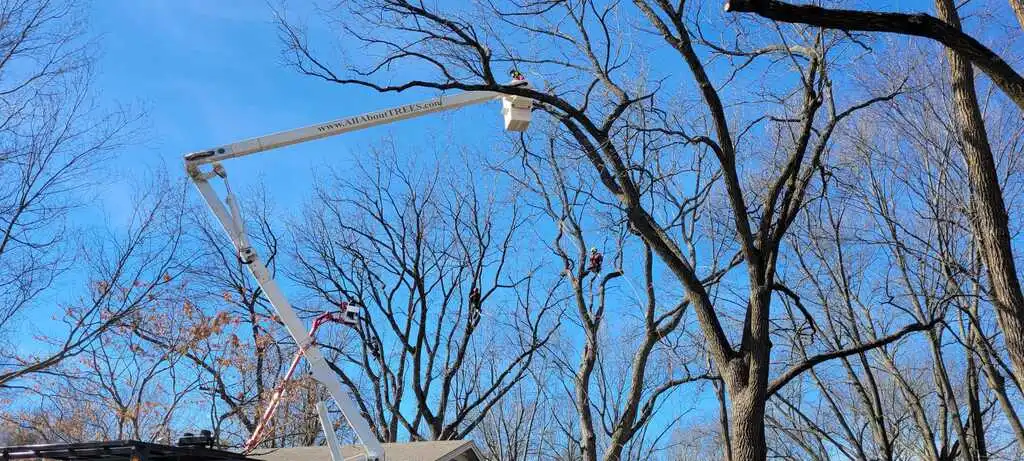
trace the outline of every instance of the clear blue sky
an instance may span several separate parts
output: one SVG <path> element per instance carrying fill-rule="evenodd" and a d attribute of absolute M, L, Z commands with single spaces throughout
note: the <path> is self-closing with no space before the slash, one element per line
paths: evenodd
<path fill-rule="evenodd" d="M 284 64 L 270 5 L 263 1 L 153 0 L 96 0 L 90 12 L 90 27 L 98 36 L 100 59 L 97 66 L 97 88 L 102 99 L 145 109 L 145 136 L 123 154 L 114 178 L 125 178 L 155 166 L 165 165 L 172 175 L 184 176 L 179 162 L 184 153 L 274 132 L 433 97 L 431 93 L 413 92 L 396 95 L 378 95 L 364 89 L 344 87 L 302 75 Z M 426 145 L 430 151 L 442 150 L 457 132 L 457 145 L 489 146 L 488 142 L 502 139 L 500 113 L 496 103 L 426 120 L 409 122 L 263 154 L 225 163 L 236 189 L 263 180 L 278 206 L 302 200 L 311 189 L 311 169 L 325 165 L 341 166 L 367 146 L 390 134 L 398 138 L 400 146 Z M 99 191 L 108 210 L 127 207 L 127 181 L 117 179 Z M 288 4 L 289 13 L 303 14 L 301 1 Z"/>
<path fill-rule="evenodd" d="M 117 221 L 116 209 L 130 209 L 129 178 L 150 168 L 164 166 L 174 175 L 185 176 L 180 166 L 182 154 L 251 137 L 436 96 L 425 92 L 383 96 L 364 89 L 336 85 L 302 75 L 284 64 L 270 5 L 262 1 L 224 0 L 96 0 L 90 14 L 90 26 L 99 36 L 101 50 L 97 83 L 102 98 L 145 108 L 146 138 L 123 154 L 114 182 L 99 189 L 107 215 Z M 364 147 L 389 134 L 399 138 L 399 146 L 428 145 L 427 151 L 407 149 L 422 155 L 447 146 L 502 150 L 503 133 L 497 104 L 461 110 L 457 113 L 408 122 L 225 162 L 236 191 L 262 180 L 280 210 L 301 203 L 312 190 L 313 169 L 327 165 L 343 166 Z M 704 390 L 705 411 L 715 410 L 711 395 Z M 302 8 L 306 2 L 289 2 L 289 13 Z M 633 291 L 624 286 L 627 297 Z"/>
<path fill-rule="evenodd" d="M 107 214 L 117 220 L 116 209 L 130 209 L 129 177 L 155 167 L 166 167 L 172 176 L 184 177 L 180 164 L 182 154 L 256 136 L 436 96 L 425 92 L 383 96 L 364 89 L 336 85 L 305 76 L 284 65 L 270 5 L 262 1 L 222 0 L 95 0 L 89 12 L 91 29 L 98 35 L 97 89 L 103 99 L 145 108 L 145 138 L 122 154 L 115 176 L 98 190 Z M 316 169 L 328 164 L 343 167 L 364 148 L 390 133 L 399 139 L 399 146 L 428 146 L 404 150 L 408 154 L 428 155 L 446 148 L 469 146 L 486 152 L 504 140 L 497 104 L 438 117 L 404 123 L 263 154 L 226 163 L 236 190 L 262 180 L 280 209 L 300 204 L 312 189 Z M 873 2 L 875 7 L 888 10 L 930 9 L 918 0 Z M 299 1 L 289 3 L 289 11 L 301 10 L 307 2 Z"/>
<path fill-rule="evenodd" d="M 138 177 L 163 169 L 174 179 L 185 181 L 181 161 L 183 154 L 275 132 L 435 97 L 435 92 L 413 91 L 395 95 L 380 95 L 361 88 L 345 87 L 302 75 L 285 64 L 270 3 L 256 0 L 93 0 L 87 11 L 90 31 L 95 37 L 97 53 L 95 89 L 102 105 L 128 105 L 142 112 L 141 135 L 112 162 L 113 174 L 104 177 L 94 190 L 100 201 L 74 215 L 79 224 L 111 225 L 115 230 L 125 223 L 133 205 L 132 186 Z M 495 143 L 506 142 L 498 102 L 310 143 L 225 162 L 234 189 L 242 195 L 247 187 L 263 182 L 278 211 L 285 215 L 297 211 L 312 192 L 315 179 L 326 165 L 343 169 L 367 148 L 388 136 L 394 137 L 402 155 L 443 155 L 468 146 L 486 155 L 502 151 Z M 289 14 L 304 14 L 305 2 L 289 2 Z M 73 275 L 63 282 L 74 285 L 78 276 Z"/>
<path fill-rule="evenodd" d="M 146 135 L 139 144 L 124 152 L 117 178 L 125 178 L 145 167 L 164 164 L 174 174 L 181 174 L 181 154 L 246 138 L 433 97 L 423 91 L 381 96 L 365 89 L 336 85 L 303 75 L 284 65 L 271 6 L 280 3 L 272 0 L 94 0 L 88 12 L 91 30 L 98 36 L 97 88 L 103 100 L 145 108 Z M 227 163 L 234 184 L 243 185 L 263 179 L 279 205 L 301 199 L 309 191 L 310 169 L 328 164 L 341 166 L 362 148 L 389 134 L 399 137 L 400 145 L 430 146 L 434 151 L 450 142 L 487 151 L 503 139 L 497 105 L 477 107 L 440 117 L 436 116 L 277 151 Z M 127 184 L 123 180 L 100 189 L 108 210 L 128 205 Z M 886 10 L 931 10 L 923 0 L 874 0 L 871 7 Z M 309 13 L 309 1 L 286 2 L 289 17 L 301 17 Z M 721 10 L 705 5 L 708 13 L 705 33 L 713 30 L 721 19 Z"/>

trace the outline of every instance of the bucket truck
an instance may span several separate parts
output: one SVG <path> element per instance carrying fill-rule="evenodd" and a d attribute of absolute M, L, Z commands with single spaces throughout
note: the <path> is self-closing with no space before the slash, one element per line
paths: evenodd
<path fill-rule="evenodd" d="M 320 350 L 267 268 L 247 236 L 241 209 L 228 181 L 228 174 L 221 162 L 227 160 L 291 145 L 356 131 L 376 126 L 496 100 L 501 101 L 505 130 L 525 132 L 531 121 L 532 99 L 489 91 L 470 91 L 414 103 L 258 137 L 184 155 L 185 167 L 188 175 L 225 231 L 237 252 L 238 260 L 247 267 L 276 311 L 307 362 L 314 378 L 325 386 L 365 448 L 365 459 L 369 461 L 384 461 L 384 451 L 356 405 L 324 358 Z M 337 453 L 332 430 L 321 408 L 321 420 L 332 448 L 332 454 Z M 529 83 L 520 76 L 509 83 L 508 87 L 529 87 Z M 224 196 L 223 201 L 211 184 L 218 180 L 223 183 Z M 357 321 L 358 312 L 351 309 L 343 313 L 353 323 Z"/>

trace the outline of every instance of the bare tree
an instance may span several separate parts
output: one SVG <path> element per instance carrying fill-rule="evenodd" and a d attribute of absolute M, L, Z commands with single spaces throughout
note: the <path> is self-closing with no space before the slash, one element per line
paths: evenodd
<path fill-rule="evenodd" d="M 927 37 L 938 41 L 947 47 L 955 111 L 962 151 L 970 172 L 971 198 L 975 203 L 973 224 L 981 242 L 982 252 L 997 305 L 997 315 L 1008 345 L 1018 382 L 1024 380 L 1024 322 L 1024 298 L 1014 259 L 1006 205 L 1000 187 L 999 177 L 990 147 L 981 110 L 977 101 L 972 64 L 980 69 L 1013 100 L 1020 109 L 1024 110 L 1024 79 L 1002 58 L 963 31 L 956 4 L 946 1 L 935 2 L 938 18 L 923 14 L 915 15 L 827 9 L 812 5 L 798 6 L 772 0 L 749 1 L 727 2 L 726 9 L 730 11 L 753 12 L 776 21 L 793 22 L 846 31 L 877 31 Z M 1019 2 L 1010 2 L 1019 16 Z"/>
<path fill-rule="evenodd" d="M 129 334 L 133 325 L 147 321 L 173 291 L 173 282 L 182 269 L 188 253 L 182 246 L 181 204 L 185 188 L 159 180 L 149 184 L 141 184 L 126 226 L 92 232 L 78 242 L 79 264 L 74 267 L 88 276 L 81 288 L 81 296 L 62 302 L 53 319 L 54 325 L 65 325 L 65 330 L 53 326 L 35 336 L 39 342 L 54 351 L 20 358 L 20 370 L 5 375 L 8 390 L 18 392 L 23 398 L 0 414 L 0 419 L 19 422 L 22 427 L 46 441 L 74 441 L 121 438 L 155 439 L 164 436 L 195 383 L 191 377 L 176 367 L 181 358 L 168 356 L 164 351 L 145 348 Z"/>
<path fill-rule="evenodd" d="M 39 309 L 55 280 L 73 265 L 70 256 L 76 250 L 73 229 L 66 220 L 69 211 L 82 204 L 81 193 L 90 180 L 87 174 L 123 142 L 129 122 L 124 113 L 102 113 L 92 99 L 87 41 L 83 33 L 82 14 L 74 2 L 19 0 L 0 2 L 0 330 L 8 340 L 0 341 L 0 387 L 8 386 L 16 378 L 45 369 L 78 352 L 116 322 L 84 322 L 74 325 L 60 349 L 31 359 L 19 357 L 15 332 L 32 315 L 39 315 Z"/>
<path fill-rule="evenodd" d="M 554 427 L 554 420 L 558 414 L 557 406 L 558 402 L 545 392 L 549 384 L 543 377 L 549 370 L 535 365 L 531 370 L 530 375 L 508 393 L 506 397 L 493 407 L 479 426 L 478 438 L 489 459 L 497 461 L 508 461 L 539 458 L 550 452 L 547 448 L 555 444 L 561 435 Z"/>
<path fill-rule="evenodd" d="M 624 252 L 633 250 L 626 240 L 632 234 L 621 225 L 623 218 L 617 209 L 602 211 L 591 182 L 589 166 L 561 149 L 572 149 L 572 140 L 551 138 L 542 147 L 521 143 L 521 172 L 504 171 L 538 197 L 538 207 L 552 222 L 557 230 L 549 247 L 560 267 L 560 276 L 574 308 L 573 326 L 583 332 L 583 347 L 579 348 L 579 359 L 574 362 L 560 354 L 553 354 L 552 361 L 563 372 L 563 381 L 574 383 L 570 393 L 575 404 L 574 421 L 562 426 L 577 428 L 579 434 L 566 434 L 578 445 L 583 458 L 613 460 L 648 455 L 656 448 L 644 437 L 651 421 L 667 397 L 681 385 L 712 378 L 709 372 L 691 369 L 688 358 L 670 354 L 669 347 L 678 333 L 689 303 L 685 299 L 664 305 L 658 300 L 665 290 L 656 286 L 655 259 L 649 246 L 637 245 L 642 257 L 630 260 L 630 269 L 638 272 L 643 294 L 633 293 L 641 299 L 608 295 L 609 285 L 622 279 L 627 285 Z M 650 178 L 642 180 L 652 196 L 662 192 L 667 202 L 676 199 L 680 217 L 671 227 L 692 238 L 701 216 L 701 206 L 708 198 L 713 174 L 700 169 L 702 158 L 689 165 L 678 165 L 667 158 L 656 160 L 661 142 L 637 129 L 633 133 L 639 149 L 656 166 L 653 177 L 696 179 L 692 195 L 677 197 L 665 178 L 652 185 Z M 710 270 L 709 286 L 722 277 L 736 262 L 724 261 L 719 269 Z M 660 370 L 654 363 L 672 363 L 667 371 Z M 595 218 L 605 226 L 590 224 Z M 641 316 L 630 315 L 629 311 L 640 311 Z M 557 348 L 562 352 L 571 346 Z"/>
<path fill-rule="evenodd" d="M 696 78 L 714 136 L 702 135 L 703 127 L 679 123 L 679 113 L 668 113 L 660 130 L 688 147 L 709 148 L 718 162 L 732 235 L 748 277 L 738 325 L 726 325 L 724 304 L 712 298 L 703 275 L 645 201 L 635 172 L 645 170 L 620 134 L 635 106 L 655 103 L 656 82 L 647 82 L 645 69 L 630 67 L 623 27 L 612 21 L 624 7 L 615 2 L 530 3 L 506 12 L 496 5 L 482 4 L 480 14 L 460 13 L 443 7 L 396 0 L 355 2 L 342 22 L 345 32 L 383 58 L 365 67 L 341 70 L 316 53 L 299 26 L 282 21 L 282 33 L 299 71 L 336 83 L 361 86 L 385 93 L 415 88 L 443 90 L 490 90 L 534 99 L 574 141 L 630 224 L 680 282 L 702 329 L 706 347 L 728 389 L 733 460 L 764 459 L 767 453 L 764 431 L 765 404 L 770 396 L 800 374 L 823 362 L 887 344 L 915 331 L 927 330 L 931 324 L 913 323 L 875 341 L 856 347 L 813 355 L 771 377 L 771 301 L 777 289 L 776 268 L 784 237 L 805 203 L 821 170 L 833 133 L 839 123 L 866 106 L 895 97 L 898 88 L 841 106 L 837 101 L 826 55 L 834 38 L 816 35 L 801 40 L 799 46 L 769 46 L 754 57 L 784 56 L 793 85 L 772 90 L 772 100 L 780 102 L 751 124 L 770 121 L 779 137 L 766 139 L 779 155 L 763 159 L 765 167 L 755 178 L 741 178 L 736 142 L 718 92 L 692 48 L 692 38 L 681 9 L 664 4 L 637 3 L 638 10 L 682 57 Z M 540 89 L 502 85 L 497 67 L 528 63 L 550 79 L 536 82 Z M 410 61 L 424 66 L 422 71 L 386 85 L 377 82 L 388 70 Z M 525 36 L 535 40 L 534 55 L 525 56 L 523 43 L 509 44 L 504 38 Z M 388 39 L 364 30 L 388 31 Z"/>
<path fill-rule="evenodd" d="M 552 291 L 535 275 L 536 265 L 526 256 L 521 233 L 528 220 L 512 192 L 484 186 L 485 178 L 433 164 L 427 166 L 399 163 L 393 144 L 350 173 L 334 172 L 332 181 L 318 187 L 316 199 L 309 205 L 304 222 L 297 231 L 300 249 L 296 279 L 315 294 L 320 306 L 338 306 L 345 302 L 360 302 L 367 311 L 356 340 L 324 341 L 323 346 L 336 352 L 335 369 L 349 387 L 382 441 L 462 439 L 474 431 L 492 409 L 524 378 L 539 350 L 551 339 L 556 305 Z"/>
<path fill-rule="evenodd" d="M 147 321 L 132 324 L 132 333 L 140 340 L 174 357 L 199 377 L 200 384 L 196 394 L 203 396 L 201 409 L 208 412 L 210 426 L 220 443 L 226 446 L 241 446 L 254 432 L 273 393 L 279 387 L 285 388 L 284 397 L 275 417 L 271 420 L 260 446 L 273 447 L 309 444 L 321 431 L 316 420 L 315 405 L 322 393 L 315 383 L 300 371 L 291 382 L 283 382 L 282 378 L 296 350 L 293 342 L 259 287 L 236 256 L 230 244 L 211 221 L 206 210 L 193 205 L 185 215 L 191 230 L 188 241 L 196 255 L 179 279 L 173 294 Z M 278 236 L 281 231 L 270 224 L 276 213 L 262 188 L 246 195 L 250 198 L 244 204 L 250 238 L 264 249 L 270 269 L 277 274 L 283 250 Z"/>
<path fill-rule="evenodd" d="M 845 31 L 885 32 L 927 38 L 940 43 L 965 63 L 970 62 L 984 72 L 1019 108 L 1024 109 L 1024 78 L 1003 58 L 969 34 L 963 32 L 958 19 L 953 20 L 953 8 L 937 4 L 938 18 L 924 13 L 908 14 L 825 8 L 815 5 L 797 5 L 775 0 L 730 0 L 725 3 L 726 11 L 752 13 L 776 21 L 802 24 Z M 1011 4 L 1020 19 L 1020 3 L 1016 0 L 1011 0 Z"/>
<path fill-rule="evenodd" d="M 991 286 L 996 316 L 1002 329 L 1010 358 L 1014 366 L 1017 382 L 1024 382 L 1024 298 L 1014 259 L 1007 209 L 1003 197 L 999 176 L 975 89 L 973 69 L 962 52 L 952 50 L 947 53 L 953 93 L 953 119 L 959 128 L 956 138 L 966 164 L 971 193 L 972 215 L 971 223 L 978 238 L 982 258 L 988 270 L 987 276 Z M 960 19 L 953 2 L 946 0 L 936 0 L 936 8 L 941 19 L 957 30 L 961 29 Z"/>
<path fill-rule="evenodd" d="M 405 160 L 392 142 L 352 169 L 333 171 L 286 229 L 263 193 L 247 205 L 248 229 L 306 317 L 356 301 L 365 307 L 359 327 L 327 326 L 317 338 L 381 441 L 478 439 L 493 460 L 762 459 L 950 460 L 1018 459 L 1022 452 L 1019 286 L 1012 246 L 1019 224 L 1008 208 L 1022 194 L 1018 108 L 984 85 L 975 87 L 971 64 L 981 67 L 1017 105 L 1014 69 L 960 30 L 957 6 L 937 0 L 938 18 L 834 10 L 762 0 L 731 2 L 731 7 L 810 24 L 747 28 L 743 21 L 710 27 L 700 5 L 652 0 L 532 1 L 514 4 L 358 0 L 318 11 L 357 43 L 360 56 L 339 67 L 296 22 L 279 18 L 288 57 L 299 71 L 326 81 L 388 93 L 414 89 L 495 91 L 536 100 L 531 132 L 502 138 L 510 148 L 434 161 Z M 286 397 L 260 447 L 316 444 L 321 431 L 313 408 L 325 393 L 302 369 L 289 383 L 280 380 L 296 348 L 257 286 L 205 212 L 189 208 L 176 186 L 147 185 L 129 224 L 98 236 L 77 230 L 66 221 L 100 161 L 120 143 L 128 122 L 96 112 L 88 96 L 88 63 L 73 7 L 27 0 L 0 4 L 0 48 L 21 64 L 0 64 L 3 108 L 0 201 L 0 330 L 9 335 L 51 305 L 51 289 L 65 272 L 88 274 L 78 297 L 61 298 L 60 332 L 40 336 L 43 353 L 21 354 L 10 340 L 0 352 L 0 440 L 165 439 L 180 428 L 181 406 L 197 402 L 224 445 L 237 446 L 252 434 L 273 390 L 283 385 Z M 893 62 L 847 65 L 850 52 L 871 53 L 861 35 L 823 30 L 852 22 L 850 29 L 907 32 L 940 40 L 949 49 L 945 62 L 928 49 L 895 49 Z M 525 70 L 532 86 L 505 85 L 505 70 Z M 949 75 L 914 73 L 915 66 L 948 63 Z M 691 425 L 686 416 L 698 398 L 705 418 Z"/>
<path fill-rule="evenodd" d="M 803 282 L 814 286 L 813 296 L 805 296 L 790 310 L 791 334 L 784 339 L 797 354 L 806 354 L 807 336 L 823 336 L 836 347 L 876 340 L 879 330 L 899 317 L 934 318 L 939 322 L 922 337 L 904 340 L 811 372 L 795 387 L 773 399 L 770 426 L 780 441 L 800 440 L 795 444 L 775 443 L 788 456 L 825 456 L 834 449 L 853 459 L 900 459 L 909 455 L 922 459 L 1013 459 L 1018 452 L 1020 422 L 1002 379 L 1014 377 L 1008 366 L 998 367 L 1005 352 L 988 316 L 977 313 L 990 295 L 980 290 L 983 270 L 971 225 L 972 205 L 961 200 L 968 187 L 967 170 L 954 154 L 958 147 L 956 132 L 947 128 L 954 124 L 942 75 L 917 74 L 908 85 L 915 89 L 902 98 L 871 110 L 843 142 L 846 154 L 828 170 L 832 179 L 829 192 L 791 235 Z M 908 53 L 906 66 L 915 67 L 917 59 L 933 59 L 915 50 Z M 979 369 L 990 374 L 988 390 L 980 383 Z"/>
<path fill-rule="evenodd" d="M 46 376 L 35 380 L 38 403 L 27 412 L 17 412 L 3 417 L 20 420 L 21 427 L 28 427 L 48 442 L 64 442 L 129 439 L 173 443 L 168 437 L 181 428 L 181 418 L 198 386 L 198 381 L 188 368 L 179 366 L 183 356 L 168 356 L 163 350 L 149 346 L 133 336 L 127 324 L 114 328 L 80 355 L 78 360 L 69 360 L 49 369 Z M 137 314 L 125 320 L 125 324 L 142 321 L 145 317 Z"/>

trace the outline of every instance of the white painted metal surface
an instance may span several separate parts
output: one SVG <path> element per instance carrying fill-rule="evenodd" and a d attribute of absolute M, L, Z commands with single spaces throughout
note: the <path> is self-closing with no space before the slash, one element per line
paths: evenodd
<path fill-rule="evenodd" d="M 522 132 L 527 129 L 531 120 L 531 114 L 533 106 L 533 100 L 528 98 L 517 96 L 507 96 L 502 98 L 502 111 L 504 119 L 505 130 Z"/>
<path fill-rule="evenodd" d="M 346 133 L 438 112 L 456 109 L 493 100 L 502 99 L 504 107 L 516 109 L 503 109 L 506 129 L 514 131 L 524 131 L 530 124 L 533 101 L 528 98 L 504 95 L 500 93 L 488 91 L 471 91 L 450 96 L 446 96 L 374 112 L 368 113 L 249 139 L 207 150 L 186 154 L 185 159 L 187 164 L 195 166 L 211 163 L 304 142 Z M 527 81 L 515 81 L 508 86 L 528 86 Z"/>
<path fill-rule="evenodd" d="M 322 401 L 317 404 L 318 416 L 325 435 L 326 442 L 330 451 L 332 461 L 345 461 L 341 453 L 341 448 L 332 424 L 330 420 L 327 408 L 325 403 Z"/>

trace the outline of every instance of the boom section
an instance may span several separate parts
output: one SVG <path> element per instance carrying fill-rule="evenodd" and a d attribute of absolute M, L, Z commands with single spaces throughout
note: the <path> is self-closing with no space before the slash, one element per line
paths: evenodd
<path fill-rule="evenodd" d="M 444 111 L 452 110 L 492 100 L 500 99 L 507 96 L 491 91 L 470 91 L 449 96 L 445 96 L 386 109 L 348 117 L 249 139 L 218 147 L 185 155 L 185 161 L 190 166 L 197 166 L 249 155 L 286 146 L 342 134 Z"/>

